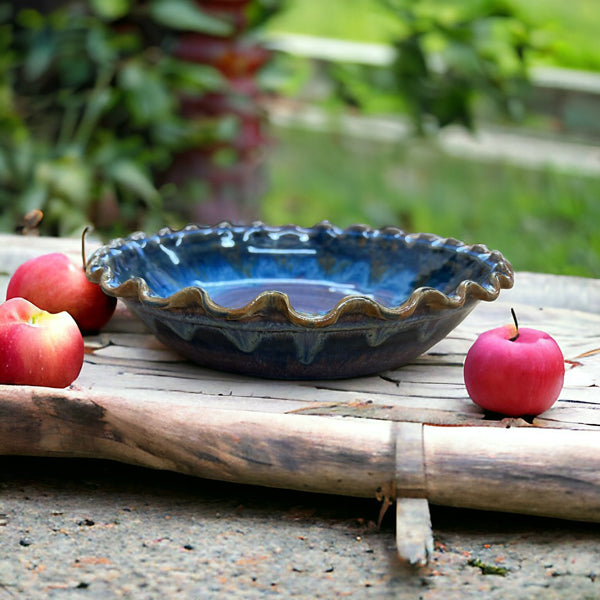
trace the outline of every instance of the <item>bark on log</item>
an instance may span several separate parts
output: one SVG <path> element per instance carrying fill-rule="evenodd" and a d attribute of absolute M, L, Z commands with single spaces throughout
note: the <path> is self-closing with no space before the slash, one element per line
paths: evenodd
<path fill-rule="evenodd" d="M 422 497 L 435 504 L 557 517 L 567 519 L 600 522 L 600 436 L 597 432 L 531 428 L 445 427 L 351 418 L 338 418 L 201 408 L 188 404 L 146 402 L 142 399 L 97 396 L 75 391 L 0 385 L 0 454 L 105 458 L 160 469 L 167 469 L 202 477 L 233 482 L 361 497 Z"/>

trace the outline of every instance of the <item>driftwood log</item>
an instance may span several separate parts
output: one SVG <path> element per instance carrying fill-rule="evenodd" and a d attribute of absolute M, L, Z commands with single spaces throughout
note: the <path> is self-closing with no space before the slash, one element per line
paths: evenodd
<path fill-rule="evenodd" d="M 597 432 L 530 428 L 448 427 L 356 418 L 328 419 L 314 416 L 208 409 L 187 404 L 165 403 L 164 407 L 139 399 L 95 395 L 76 391 L 22 386 L 0 386 L 0 454 L 7 455 L 105 458 L 152 468 L 171 470 L 210 479 L 360 497 L 390 496 L 425 497 L 437 504 L 480 509 L 494 509 L 588 521 L 600 521 L 600 436 Z"/>
<path fill-rule="evenodd" d="M 105 332 L 86 339 L 86 359 L 81 375 L 71 388 L 63 390 L 22 386 L 0 386 L 0 454 L 103 458 L 225 481 L 381 499 L 384 506 L 397 499 L 397 539 L 400 555 L 413 563 L 425 563 L 433 543 L 427 503 L 600 522 L 600 355 L 595 351 L 600 345 L 600 281 L 517 273 L 515 288 L 493 303 L 481 305 L 451 335 L 411 365 L 373 377 L 327 382 L 288 382 L 266 381 L 212 371 L 190 364 L 157 342 L 121 305 Z M 462 360 L 479 332 L 509 321 L 509 307 L 515 307 L 522 325 L 544 329 L 557 339 L 568 361 L 564 388 L 557 405 L 532 421 L 491 419 L 469 400 L 462 379 Z M 1 283 L 4 287 L 11 272 L 29 256 L 64 248 L 77 257 L 79 245 L 61 240 L 34 239 L 0 236 L 0 265 L 5 269 Z"/>
<path fill-rule="evenodd" d="M 436 504 L 524 513 L 588 521 L 600 521 L 600 436 L 597 432 L 535 428 L 447 427 L 361 418 L 327 419 L 318 416 L 215 409 L 166 402 L 161 405 L 139 399 L 96 395 L 80 391 L 0 385 L 0 454 L 105 458 L 158 469 L 172 470 L 206 478 L 273 487 L 365 497 L 425 499 Z M 403 504 L 408 512 L 400 542 L 408 536 L 420 514 L 412 503 Z M 413 562 L 423 560 L 419 553 Z"/>

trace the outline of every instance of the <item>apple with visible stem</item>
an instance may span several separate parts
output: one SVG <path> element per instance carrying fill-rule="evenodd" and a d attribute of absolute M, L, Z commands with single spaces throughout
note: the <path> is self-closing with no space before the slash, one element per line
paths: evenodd
<path fill-rule="evenodd" d="M 468 351 L 464 365 L 464 379 L 469 395 L 474 402 L 486 410 L 513 417 L 522 416 L 535 416 L 549 409 L 558 398 L 563 386 L 565 369 L 562 351 L 556 341 L 545 332 L 528 328 L 519 328 L 514 310 L 510 309 L 515 323 L 510 324 L 482 333 Z"/>
<path fill-rule="evenodd" d="M 18 297 L 25 298 L 40 308 L 52 313 L 67 311 L 75 320 L 83 333 L 97 332 L 109 321 L 116 307 L 116 298 L 106 295 L 98 285 L 89 281 L 85 274 L 85 238 L 88 228 L 82 233 L 82 256 L 83 266 L 75 265 L 66 254 L 57 252 L 46 254 L 30 259 L 18 267 L 10 279 L 7 290 L 6 299 Z"/>
<path fill-rule="evenodd" d="M 41 386 L 60 388 L 68 387 L 78 376 L 82 368 L 84 356 L 84 341 L 80 330 L 73 317 L 66 312 L 53 314 L 40 309 L 30 302 L 21 298 L 13 298 L 0 305 L 0 383 Z"/>

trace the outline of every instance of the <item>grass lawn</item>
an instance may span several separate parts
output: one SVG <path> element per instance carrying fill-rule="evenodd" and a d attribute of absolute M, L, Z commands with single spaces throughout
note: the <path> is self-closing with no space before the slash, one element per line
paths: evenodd
<path fill-rule="evenodd" d="M 272 224 L 295 223 L 308 226 L 326 218 L 340 227 L 359 222 L 377 226 L 396 224 L 408 231 L 426 231 L 472 243 L 479 242 L 503 252 L 518 270 L 600 277 L 600 237 L 597 233 L 597 225 L 600 221 L 600 178 L 561 174 L 550 170 L 530 171 L 508 165 L 468 162 L 443 155 L 429 142 L 415 141 L 402 145 L 350 141 L 342 136 L 289 129 L 276 129 L 274 133 L 278 141 L 269 158 L 270 189 L 263 203 L 263 219 Z"/>
<path fill-rule="evenodd" d="M 532 171 L 505 164 L 492 164 L 461 160 L 444 155 L 430 142 L 415 140 L 400 145 L 351 141 L 340 135 L 278 128 L 275 132 L 278 143 L 269 160 L 270 189 L 263 203 L 265 220 L 272 224 L 291 222 L 309 226 L 325 218 L 341 226 L 359 222 L 377 226 L 396 224 L 409 231 L 426 231 L 472 243 L 479 242 L 503 252 L 518 270 L 600 277 L 600 238 L 597 234 L 597 224 L 600 220 L 600 178 L 555 172 L 551 170 Z M 294 33 L 378 43 L 387 43 L 399 26 L 378 0 L 328 0 L 326 4 L 315 0 L 289 0 L 289 8 L 271 24 L 271 31 Z M 600 71 L 600 47 L 596 42 L 600 25 L 600 14 L 596 0 L 574 0 L 568 4 L 558 0 L 529 0 L 519 3 L 520 10 L 545 34 L 552 37 L 554 49 L 552 56 L 537 58 L 540 65 L 545 59 L 554 66 Z"/>
<path fill-rule="evenodd" d="M 400 26 L 378 0 L 326 0 L 289 0 L 288 8 L 269 25 L 270 31 L 303 34 L 366 42 L 387 43 Z M 519 9 L 540 31 L 545 39 L 550 39 L 553 47 L 553 55 L 539 58 L 537 62 L 550 62 L 553 66 L 589 70 L 600 70 L 600 47 L 597 42 L 600 25 L 600 15 L 597 0 L 572 0 L 568 3 L 561 0 L 529 0 L 519 3 Z"/>

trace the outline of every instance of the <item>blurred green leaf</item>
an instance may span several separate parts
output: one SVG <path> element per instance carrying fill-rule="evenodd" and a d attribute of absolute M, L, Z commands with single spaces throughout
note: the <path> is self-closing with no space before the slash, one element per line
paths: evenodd
<path fill-rule="evenodd" d="M 223 90 L 227 84 L 227 80 L 218 69 L 210 65 L 199 64 L 171 58 L 166 56 L 161 65 L 163 72 L 182 92 L 192 95 L 200 95 L 209 91 L 214 91 Z"/>
<path fill-rule="evenodd" d="M 27 79 L 32 81 L 40 77 L 48 68 L 54 58 L 56 50 L 56 38 L 49 29 L 44 29 L 33 36 L 29 51 L 25 57 L 24 66 L 24 74 Z"/>
<path fill-rule="evenodd" d="M 45 205 L 48 194 L 48 191 L 46 187 L 38 182 L 33 182 L 25 188 L 16 200 L 22 214 L 24 214 L 32 210 L 37 209 Z"/>
<path fill-rule="evenodd" d="M 17 13 L 17 23 L 21 26 L 35 31 L 43 28 L 45 23 L 42 14 L 38 11 L 34 9 L 28 8 L 24 8 Z"/>
<path fill-rule="evenodd" d="M 47 202 L 44 218 L 48 219 L 57 224 L 57 234 L 63 236 L 69 236 L 80 235 L 85 226 L 89 224 L 86 213 L 73 206 L 69 201 L 59 197 L 50 197 Z"/>
<path fill-rule="evenodd" d="M 248 20 L 249 26 L 253 28 L 261 26 L 278 13 L 287 7 L 289 0 L 255 0 L 247 4 L 246 11 L 246 15 Z"/>
<path fill-rule="evenodd" d="M 145 125 L 167 117 L 171 114 L 174 107 L 174 99 L 157 70 L 139 60 L 135 59 L 127 62 L 123 67 L 117 77 L 118 84 L 124 92 L 124 99 L 136 125 Z"/>
<path fill-rule="evenodd" d="M 104 19 L 111 20 L 115 20 L 126 16 L 130 10 L 131 6 L 130 0 L 88 0 L 93 11 L 99 16 Z"/>
<path fill-rule="evenodd" d="M 90 169 L 79 157 L 72 155 L 64 155 L 55 160 L 38 162 L 35 172 L 35 180 L 47 189 L 50 195 L 70 200 L 70 204 L 82 208 L 88 204 L 92 188 L 92 173 Z"/>
<path fill-rule="evenodd" d="M 152 0 L 150 4 L 150 15 L 157 23 L 163 26 L 178 30 L 186 31 L 190 31 L 220 36 L 225 36 L 231 34 L 233 30 L 232 25 L 221 19 L 219 19 L 203 12 L 192 0 Z"/>
<path fill-rule="evenodd" d="M 9 157 L 15 178 L 27 181 L 29 178 L 36 160 L 33 142 L 28 138 L 21 138 L 21 135 L 16 137 L 17 144 L 13 147 Z"/>
<path fill-rule="evenodd" d="M 99 87 L 98 89 L 94 89 L 90 92 L 78 127 L 74 137 L 74 141 L 79 147 L 84 148 L 90 143 L 99 122 L 104 113 L 116 99 L 116 95 L 112 89 L 105 87 Z"/>
<path fill-rule="evenodd" d="M 85 49 L 92 60 L 96 63 L 105 67 L 114 64 L 118 58 L 118 52 L 115 46 L 114 39 L 109 36 L 107 31 L 102 28 L 98 27 L 89 29 L 85 43 Z"/>
<path fill-rule="evenodd" d="M 417 131 L 424 132 L 431 123 L 437 128 L 456 123 L 472 128 L 474 121 L 474 106 L 478 98 L 490 100 L 507 116 L 518 116 L 519 95 L 527 78 L 527 53 L 533 46 L 531 27 L 521 19 L 514 4 L 508 0 L 435 0 L 380 0 L 403 24 L 394 41 L 396 55 L 393 66 L 396 93 L 403 97 L 413 116 Z M 389 94 L 389 86 L 384 90 Z"/>
<path fill-rule="evenodd" d="M 2 148 L 0 148 L 0 183 L 5 183 L 10 181 L 11 175 L 11 171 L 9 161 L 7 160 L 6 151 Z"/>
<path fill-rule="evenodd" d="M 148 174 L 137 164 L 131 160 L 121 159 L 108 167 L 108 174 L 117 184 L 122 186 L 126 189 L 140 196 L 150 205 L 156 205 L 158 198 L 158 192 Z"/>

